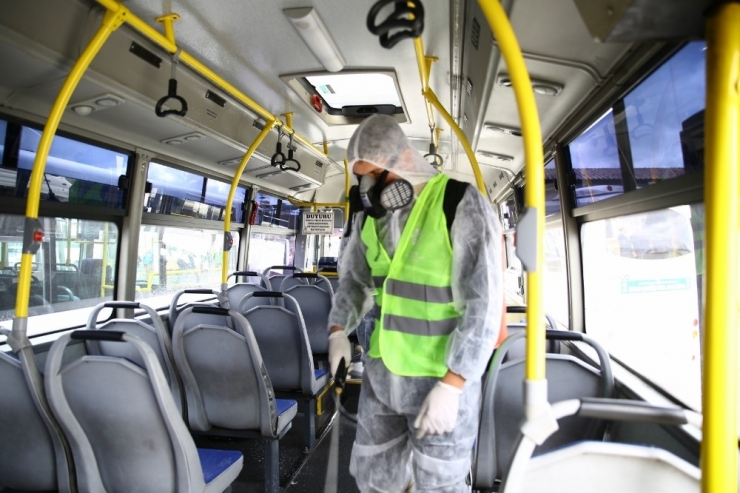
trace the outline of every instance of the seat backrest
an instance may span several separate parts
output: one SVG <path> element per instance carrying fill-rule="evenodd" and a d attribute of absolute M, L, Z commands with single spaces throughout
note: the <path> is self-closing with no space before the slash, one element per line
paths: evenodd
<path fill-rule="evenodd" d="M 133 334 L 97 331 L 78 331 L 61 336 L 52 346 L 46 364 L 46 389 L 50 405 L 70 441 L 77 471 L 79 491 L 203 491 L 205 487 L 200 461 L 193 441 L 178 411 L 157 358 L 150 346 Z M 122 341 L 135 348 L 144 367 L 124 358 L 113 356 L 90 355 L 63 365 L 64 351 L 71 339 Z"/>
<path fill-rule="evenodd" d="M 332 294 L 328 291 L 316 285 L 295 285 L 282 291 L 293 297 L 296 301 L 302 314 L 309 340 L 310 347 L 313 354 L 328 354 L 328 322 L 329 316 L 332 306 Z M 283 284 L 284 286 L 291 279 L 287 277 Z"/>
<path fill-rule="evenodd" d="M 180 297 L 186 294 L 190 294 L 209 295 L 208 298 L 214 297 L 219 298 L 221 292 L 208 288 L 197 288 L 193 289 L 186 289 L 178 291 L 171 300 L 168 316 L 168 323 L 170 334 L 173 330 L 180 313 L 189 307 L 200 306 L 218 306 L 219 302 L 218 301 L 212 302 L 208 301 L 200 302 L 191 302 L 178 306 Z"/>
<path fill-rule="evenodd" d="M 102 277 L 103 273 L 103 260 L 94 258 L 81 259 L 79 272 L 80 276 L 80 284 L 79 297 L 83 299 L 95 298 L 100 297 Z"/>
<path fill-rule="evenodd" d="M 219 308 L 198 306 L 186 308 L 179 316 L 173 330 L 173 350 L 177 366 L 183 379 L 187 399 L 189 420 L 192 430 L 207 431 L 215 426 L 235 430 L 256 430 L 266 437 L 276 437 L 277 425 L 277 412 L 273 388 L 249 322 L 238 311 Z"/>
<path fill-rule="evenodd" d="M 273 282 L 273 290 L 284 292 L 295 286 L 300 286 L 309 285 L 318 287 L 330 293 L 331 297 L 333 297 L 334 291 L 331 283 L 327 277 L 314 273 L 296 273 L 284 278 L 279 286 L 275 286 Z"/>
<path fill-rule="evenodd" d="M 508 470 L 519 435 L 519 425 L 524 420 L 523 389 L 525 362 L 524 358 L 510 359 L 504 363 L 508 350 L 518 345 L 525 337 L 525 332 L 517 331 L 506 339 L 496 351 L 485 380 L 482 402 L 480 426 L 473 465 L 474 489 L 493 489 L 494 481 L 504 476 Z M 547 338 L 555 340 L 577 340 L 589 344 L 596 350 L 600 360 L 599 369 L 571 355 L 555 354 L 546 354 L 546 371 L 548 386 L 548 400 L 552 402 L 583 397 L 611 397 L 614 387 L 612 374 L 607 353 L 595 341 L 580 333 L 567 331 L 547 330 Z M 559 423 L 560 429 L 535 450 L 536 455 L 568 443 L 586 439 L 601 439 L 606 425 L 604 421 L 570 416 Z"/>
<path fill-rule="evenodd" d="M 45 419 L 36 404 L 27 383 L 20 360 L 12 353 L 0 352 L 0 426 L 3 431 L 0 443 L 0 489 L 5 488 L 26 491 L 43 491 L 58 490 L 64 492 L 70 492 L 70 477 L 60 435 L 52 439 L 52 433 L 56 434 L 54 427 L 48 425 L 49 416 Z M 7 335 L 11 332 L 0 327 L 0 334 Z M 44 383 L 40 382 L 42 391 Z"/>
<path fill-rule="evenodd" d="M 294 266 L 280 265 L 277 265 L 266 268 L 263 272 L 264 278 L 268 280 L 269 284 L 266 286 L 268 290 L 273 291 L 279 291 L 283 280 L 288 274 L 279 274 L 273 273 L 270 275 L 273 269 L 277 270 L 281 270 L 285 273 L 286 271 L 295 272 L 304 272 L 299 268 Z"/>
<path fill-rule="evenodd" d="M 286 293 L 270 292 L 266 293 L 252 293 L 251 297 L 273 296 L 283 298 L 284 306 L 257 306 L 247 311 L 244 317 L 248 320 L 260 349 L 266 368 L 275 389 L 286 391 L 300 391 L 308 395 L 313 395 L 314 365 L 307 334 L 300 308 L 294 298 Z M 245 298 L 241 303 L 248 303 L 250 298 Z"/>
<path fill-rule="evenodd" d="M 172 352 L 170 336 L 161 318 L 151 307 L 135 302 L 105 302 L 96 306 L 90 314 L 87 324 L 87 329 L 120 332 L 135 335 L 149 345 L 154 352 L 168 382 L 176 404 L 182 415 L 186 416 L 186 409 L 181 379 L 177 373 Z M 144 363 L 135 347 L 116 341 L 114 342 L 92 339 L 85 342 L 89 354 L 115 356 L 127 359 L 143 367 Z M 152 321 L 152 325 L 146 324 L 140 320 L 134 319 L 112 319 L 101 324 L 97 322 L 98 313 L 105 308 L 120 309 L 144 309 Z"/>
<path fill-rule="evenodd" d="M 262 292 L 267 291 L 264 287 L 257 285 L 245 283 L 239 283 L 229 287 L 227 290 L 227 296 L 230 308 L 235 310 L 240 307 L 240 303 L 247 295 L 258 291 Z M 252 302 L 249 304 L 244 306 L 240 313 L 243 313 L 254 306 L 266 304 L 267 305 L 271 304 L 271 298 L 251 298 Z"/>

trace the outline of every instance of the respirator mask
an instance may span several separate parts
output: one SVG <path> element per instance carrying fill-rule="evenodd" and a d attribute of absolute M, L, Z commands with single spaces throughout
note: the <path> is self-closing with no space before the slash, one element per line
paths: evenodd
<path fill-rule="evenodd" d="M 406 180 L 400 178 L 393 181 L 386 185 L 385 182 L 389 171 L 385 169 L 377 180 L 370 175 L 364 175 L 359 178 L 359 195 L 363 205 L 365 214 L 376 219 L 383 217 L 389 211 L 393 211 L 404 207 L 410 204 L 413 199 L 414 191 L 411 183 Z"/>

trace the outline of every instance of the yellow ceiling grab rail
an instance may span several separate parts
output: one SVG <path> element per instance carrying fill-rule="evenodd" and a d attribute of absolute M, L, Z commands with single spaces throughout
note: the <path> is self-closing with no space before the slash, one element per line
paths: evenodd
<path fill-rule="evenodd" d="M 527 330 L 526 377 L 524 401 L 527 418 L 531 419 L 538 415 L 550 414 L 550 426 L 558 429 L 547 399 L 547 385 L 545 373 L 545 339 L 544 312 L 542 308 L 542 267 L 545 263 L 542 241 L 544 233 L 544 169 L 541 130 L 530 78 L 516 37 L 504 9 L 498 0 L 477 0 L 497 40 L 511 77 L 521 121 L 525 148 L 525 173 L 527 177 L 525 192 L 526 211 L 517 225 L 518 244 L 528 250 L 528 255 L 524 256 L 525 250 L 519 252 L 527 273 Z"/>
<path fill-rule="evenodd" d="M 173 54 L 178 50 L 174 37 L 174 31 L 171 24 L 177 14 L 170 14 L 160 17 L 165 28 L 165 36 L 132 13 L 117 0 L 97 0 L 98 3 L 110 11 L 117 11 L 123 8 L 125 12 L 125 22 L 145 36 L 169 52 Z M 277 127 L 284 126 L 282 122 L 274 115 L 262 107 L 231 84 L 222 78 L 183 49 L 179 56 L 179 61 L 187 65 L 196 72 L 221 88 L 267 121 L 275 119 Z M 316 148 L 311 142 L 301 135 L 291 131 L 295 140 L 321 158 L 327 158 L 327 154 Z"/>
<path fill-rule="evenodd" d="M 23 245 L 16 300 L 15 311 L 11 335 L 8 339 L 9 345 L 15 350 L 27 343 L 26 331 L 31 282 L 32 264 L 33 256 L 38 249 L 43 238 L 43 231 L 38 220 L 39 203 L 44 173 L 51 145 L 63 113 L 82 76 L 109 36 L 126 21 L 129 11 L 125 7 L 118 5 L 107 12 L 100 27 L 74 65 L 67 77 L 53 105 L 45 126 L 37 149 L 30 181 L 26 210 Z"/>
<path fill-rule="evenodd" d="M 435 57 L 428 57 L 424 55 L 424 51 L 422 38 L 420 36 L 413 39 L 418 68 L 422 85 L 422 95 L 424 95 L 430 127 L 435 145 L 438 145 L 439 133 L 434 131 L 436 127 L 432 111 L 432 107 L 436 109 L 452 129 L 461 143 L 471 164 L 475 178 L 477 187 L 482 194 L 487 197 L 487 192 L 483 178 L 474 153 L 465 135 L 448 112 L 439 101 L 435 94 L 429 86 L 429 76 L 432 62 L 438 59 Z"/>
<path fill-rule="evenodd" d="M 720 5 L 710 12 L 706 25 L 707 50 L 706 55 L 705 164 L 704 198 L 705 204 L 706 292 L 703 371 L 703 434 L 700 457 L 703 493 L 728 493 L 737 491 L 738 479 L 737 419 L 738 413 L 737 329 L 738 261 L 738 223 L 740 219 L 738 193 L 740 151 L 737 137 L 740 131 L 740 4 L 731 2 Z"/>
<path fill-rule="evenodd" d="M 232 246 L 232 238 L 230 232 L 232 203 L 242 174 L 253 154 L 257 148 L 272 129 L 277 123 L 276 118 L 270 118 L 242 158 L 233 177 L 230 188 L 225 209 L 224 226 L 224 241 L 222 262 L 222 275 L 221 286 L 222 292 L 225 292 L 228 286 L 227 279 L 228 279 L 229 253 Z"/>

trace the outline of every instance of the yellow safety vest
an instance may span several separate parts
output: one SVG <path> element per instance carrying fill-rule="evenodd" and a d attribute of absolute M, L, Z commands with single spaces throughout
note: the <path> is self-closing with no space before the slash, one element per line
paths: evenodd
<path fill-rule="evenodd" d="M 375 219 L 368 217 L 362 229 L 361 237 L 367 248 L 366 258 L 374 281 L 376 302 L 381 309 L 371 338 L 369 356 L 383 359 L 385 365 L 393 373 L 404 376 L 443 377 L 447 371 L 445 360 L 447 341 L 459 323 L 460 315 L 454 308 L 451 285 L 452 250 L 443 207 L 444 195 L 448 177 L 440 173 L 427 183 L 412 209 L 392 260 L 377 237 Z"/>

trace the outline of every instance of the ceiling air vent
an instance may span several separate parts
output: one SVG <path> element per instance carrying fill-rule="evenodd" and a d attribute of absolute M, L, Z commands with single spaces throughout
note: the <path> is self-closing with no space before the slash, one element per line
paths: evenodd
<path fill-rule="evenodd" d="M 133 41 L 128 51 L 150 64 L 159 69 L 162 62 L 162 58 L 161 58 L 141 45 Z"/>
<path fill-rule="evenodd" d="M 478 50 L 480 35 L 480 25 L 474 16 L 472 23 L 471 36 L 471 41 L 475 49 Z"/>
<path fill-rule="evenodd" d="M 209 90 L 206 93 L 205 97 L 221 107 L 225 107 L 226 101 L 224 98 L 217 94 Z"/>

